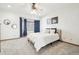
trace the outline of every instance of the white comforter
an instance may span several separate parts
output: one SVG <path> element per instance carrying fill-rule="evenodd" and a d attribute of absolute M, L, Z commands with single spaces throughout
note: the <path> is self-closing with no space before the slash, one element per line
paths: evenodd
<path fill-rule="evenodd" d="M 33 43 L 35 48 L 37 52 L 43 47 L 50 43 L 55 42 L 53 41 L 59 40 L 59 35 L 58 34 L 54 34 L 42 33 L 32 33 L 27 36 L 28 40 L 32 42 Z"/>

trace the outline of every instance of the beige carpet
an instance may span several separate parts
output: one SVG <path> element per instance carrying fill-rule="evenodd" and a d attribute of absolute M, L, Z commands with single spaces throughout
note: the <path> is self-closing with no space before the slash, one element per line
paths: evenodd
<path fill-rule="evenodd" d="M 44 47 L 38 52 L 35 51 L 35 49 L 32 44 L 30 44 L 27 40 L 25 36 L 24 38 L 11 40 L 3 41 L 1 41 L 1 50 L 0 54 L 3 55 L 70 55 L 75 54 L 73 55 L 78 54 L 79 54 L 79 46 L 77 46 L 63 42 L 59 41 L 55 42 Z"/>

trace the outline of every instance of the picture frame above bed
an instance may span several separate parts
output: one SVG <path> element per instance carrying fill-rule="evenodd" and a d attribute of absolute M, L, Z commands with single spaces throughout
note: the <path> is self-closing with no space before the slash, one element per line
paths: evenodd
<path fill-rule="evenodd" d="M 54 24 L 58 24 L 58 16 L 57 16 L 55 17 L 54 17 L 47 19 L 47 24 L 51 24 L 49 25 Z"/>

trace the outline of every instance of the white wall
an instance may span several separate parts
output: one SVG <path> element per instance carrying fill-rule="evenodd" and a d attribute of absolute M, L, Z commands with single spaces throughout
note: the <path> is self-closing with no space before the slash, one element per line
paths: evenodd
<path fill-rule="evenodd" d="M 43 25 L 41 26 L 41 30 L 44 30 L 45 29 L 45 27 L 48 27 L 49 25 L 46 24 L 46 18 L 48 18 L 48 17 L 54 17 L 54 16 L 58 16 L 59 19 L 59 22 L 58 25 L 56 25 L 56 26 L 58 29 L 61 29 L 63 34 L 62 34 L 62 39 L 63 39 L 63 41 L 70 42 L 70 43 L 78 44 L 79 45 L 79 4 L 62 4 L 62 6 L 61 6 L 61 4 L 57 5 L 57 7 L 60 7 L 60 8 L 57 8 L 55 9 L 55 7 L 54 8 L 55 10 L 51 12 L 51 14 L 49 14 L 46 17 L 43 17 L 43 19 L 41 21 L 43 21 L 41 24 Z M 51 25 L 53 27 L 53 25 Z M 64 6 L 62 7 L 62 6 Z"/>
<path fill-rule="evenodd" d="M 1 39 L 5 39 L 18 38 L 20 36 L 19 33 L 20 32 L 19 27 L 19 16 L 16 14 L 9 12 L 0 12 L 0 16 L 1 24 Z M 9 19 L 11 21 L 10 25 L 6 25 L 2 22 L 4 22 L 4 19 Z M 12 29 L 11 26 L 12 24 L 16 24 L 17 26 L 17 28 L 16 29 Z"/>
<path fill-rule="evenodd" d="M 49 16 L 47 16 L 43 18 L 42 18 L 41 22 L 40 26 L 41 24 L 41 28 L 40 28 L 42 33 L 43 32 L 47 29 L 45 28 L 57 28 L 58 26 L 58 24 L 51 24 L 53 25 L 47 24 L 47 21 L 48 19 L 51 20 L 48 18 L 57 17 L 54 15 L 51 16 L 50 14 Z"/>
<path fill-rule="evenodd" d="M 67 8 L 61 9 L 63 10 L 59 12 L 60 16 L 59 15 L 60 24 L 61 25 L 59 25 L 62 30 L 63 35 L 61 36 L 64 38 L 62 38 L 64 41 L 72 43 L 77 44 L 79 45 L 79 35 L 78 37 L 79 33 L 79 25 L 78 27 L 79 23 L 79 4 L 72 4 L 66 7 Z"/>
<path fill-rule="evenodd" d="M 7 10 L 3 11 L 0 10 L 0 15 L 1 27 L 1 40 L 8 39 L 19 38 L 20 36 L 20 28 L 19 24 L 20 26 L 19 17 L 25 17 L 27 15 L 24 14 L 12 11 L 5 11 Z M 6 25 L 2 22 L 4 22 L 4 19 L 9 19 L 11 21 L 10 25 Z M 12 29 L 11 26 L 12 24 L 16 24 L 17 26 L 17 28 L 16 29 Z"/>

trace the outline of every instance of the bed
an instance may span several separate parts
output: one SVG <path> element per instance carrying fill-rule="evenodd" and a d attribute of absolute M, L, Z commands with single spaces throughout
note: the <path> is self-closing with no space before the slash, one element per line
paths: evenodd
<path fill-rule="evenodd" d="M 28 35 L 27 36 L 27 40 L 31 42 L 34 46 L 37 52 L 43 47 L 51 43 L 60 39 L 59 34 L 57 33 L 49 33 L 51 34 L 47 33 L 43 33 L 41 32 L 39 33 L 32 33 Z"/>

